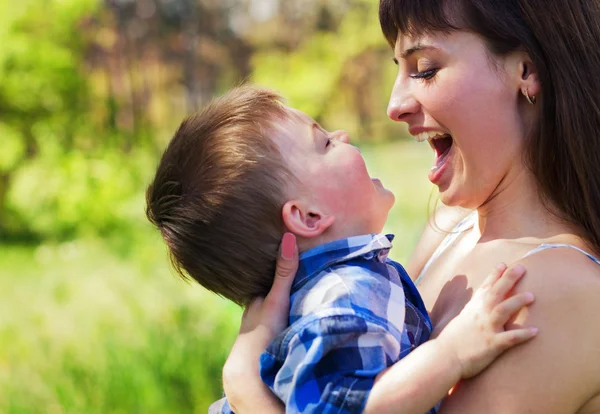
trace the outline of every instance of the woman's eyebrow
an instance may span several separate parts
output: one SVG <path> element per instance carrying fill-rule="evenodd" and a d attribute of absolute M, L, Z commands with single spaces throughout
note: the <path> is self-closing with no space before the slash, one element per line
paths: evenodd
<path fill-rule="evenodd" d="M 406 59 L 415 53 L 420 51 L 427 50 L 439 50 L 438 48 L 430 45 L 417 44 L 412 47 L 408 49 L 401 53 L 400 57 L 403 59 Z"/>

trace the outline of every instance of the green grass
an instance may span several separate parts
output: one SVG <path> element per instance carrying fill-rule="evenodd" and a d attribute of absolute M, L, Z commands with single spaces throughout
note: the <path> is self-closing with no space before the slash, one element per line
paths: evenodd
<path fill-rule="evenodd" d="M 0 413 L 205 413 L 210 402 L 221 396 L 220 369 L 237 332 L 241 309 L 195 286 L 184 283 L 169 269 L 165 249 L 158 235 L 147 225 L 142 224 L 143 205 L 139 205 L 140 223 L 134 235 L 124 233 L 121 240 L 110 242 L 88 239 L 61 244 L 45 244 L 33 247 L 2 246 L 0 253 Z M 426 178 L 431 156 L 428 148 L 411 143 L 395 143 L 363 149 L 372 175 L 381 178 L 385 185 L 396 192 L 397 202 L 390 216 L 387 230 L 396 233 L 393 257 L 401 261 L 406 259 L 420 232 L 427 215 L 427 204 L 431 187 Z M 133 253 L 117 254 L 114 246 L 124 246 L 120 249 Z"/>
<path fill-rule="evenodd" d="M 119 259 L 101 244 L 94 240 L 79 241 L 55 246 L 47 245 L 36 248 L 3 247 L 0 257 L 0 342 L 0 413 L 30 413 L 53 412 L 62 413 L 205 412 L 209 403 L 220 394 L 220 369 L 237 329 L 240 309 L 193 285 L 188 285 L 174 277 L 168 268 L 164 250 L 158 238 L 149 237 L 156 253 L 150 261 L 143 264 Z"/>

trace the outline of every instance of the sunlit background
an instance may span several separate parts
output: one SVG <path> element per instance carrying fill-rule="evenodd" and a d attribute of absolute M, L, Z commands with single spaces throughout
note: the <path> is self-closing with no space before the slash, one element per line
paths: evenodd
<path fill-rule="evenodd" d="M 205 413 L 210 402 L 221 396 L 220 369 L 236 334 L 241 310 L 197 286 L 181 282 L 169 268 L 165 247 L 144 216 L 144 193 L 160 155 L 182 117 L 201 107 L 213 96 L 247 79 L 281 92 L 291 105 L 305 111 L 329 129 L 347 129 L 366 157 L 371 172 L 396 192 L 397 202 L 386 229 L 397 234 L 393 258 L 406 260 L 426 219 L 431 188 L 426 178 L 432 158 L 429 147 L 408 140 L 404 128 L 386 119 L 385 108 L 396 69 L 390 49 L 379 31 L 376 0 L 0 0 L 0 413 Z"/>

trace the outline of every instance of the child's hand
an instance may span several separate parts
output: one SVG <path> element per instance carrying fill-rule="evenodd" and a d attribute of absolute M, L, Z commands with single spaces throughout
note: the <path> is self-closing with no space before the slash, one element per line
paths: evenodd
<path fill-rule="evenodd" d="M 512 290 L 525 273 L 525 268 L 519 265 L 507 271 L 506 265 L 502 264 L 497 267 L 486 279 L 459 315 L 448 324 L 437 339 L 442 342 L 444 347 L 449 347 L 457 358 L 460 364 L 463 379 L 476 375 L 488 366 L 495 358 L 508 349 L 531 339 L 537 334 L 537 328 L 524 328 L 506 329 L 505 325 L 520 310 L 534 301 L 534 295 L 529 292 L 514 294 Z"/>

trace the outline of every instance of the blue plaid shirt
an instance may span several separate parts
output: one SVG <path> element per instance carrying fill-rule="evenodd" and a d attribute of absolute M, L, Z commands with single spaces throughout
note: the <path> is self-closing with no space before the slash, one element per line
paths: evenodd
<path fill-rule="evenodd" d="M 357 413 L 363 410 L 376 376 L 429 338 L 432 325 L 417 289 L 401 265 L 387 258 L 394 236 L 378 234 L 353 237 L 328 243 L 309 250 L 300 256 L 300 265 L 291 292 L 290 326 L 270 344 L 260 358 L 260 374 L 263 380 L 285 404 L 286 412 L 317 413 Z M 232 412 L 225 399 L 212 405 L 209 412 Z"/>

